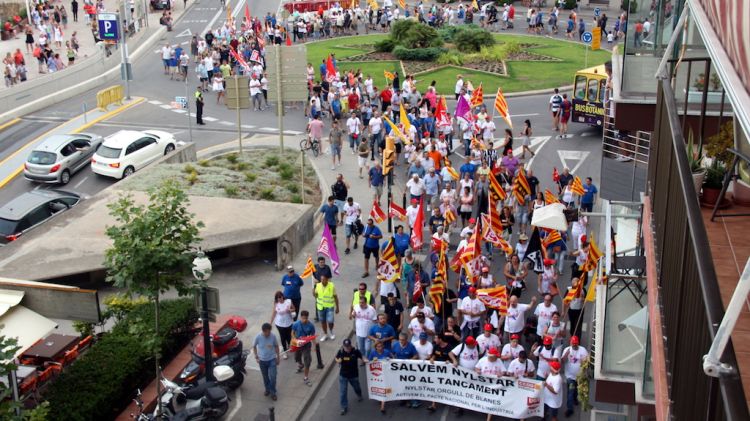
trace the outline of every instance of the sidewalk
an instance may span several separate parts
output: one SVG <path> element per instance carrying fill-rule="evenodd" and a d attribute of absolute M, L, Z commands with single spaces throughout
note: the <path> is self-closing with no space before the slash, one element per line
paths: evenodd
<path fill-rule="evenodd" d="M 75 64 L 69 67 L 74 68 L 84 63 L 86 59 L 96 54 L 101 47 L 95 44 L 91 26 L 96 22 L 88 22 L 88 18 L 83 10 L 84 0 L 79 0 L 78 21 L 74 23 L 69 0 L 61 0 L 52 3 L 57 6 L 65 6 L 68 14 L 68 23 L 63 28 L 63 41 L 59 47 L 54 43 L 54 39 L 50 39 L 49 43 L 54 53 L 59 53 L 66 68 L 62 71 L 67 71 L 68 65 L 66 44 L 75 32 L 80 47 L 75 60 Z M 27 70 L 27 81 L 18 83 L 10 87 L 6 87 L 4 83 L 0 86 L 0 90 L 7 89 L 23 89 L 24 83 L 44 77 L 48 74 L 38 72 L 38 62 L 31 52 L 26 50 L 25 35 L 22 30 L 16 37 L 0 42 L 0 56 L 4 59 L 9 52 L 12 56 L 19 49 L 23 53 Z M 148 26 L 158 27 L 162 11 L 158 10 L 148 13 Z M 181 2 L 173 2 L 172 13 L 173 20 L 179 18 L 185 10 Z M 117 12 L 117 0 L 103 0 L 106 12 Z M 34 42 L 38 43 L 41 34 L 37 27 L 33 27 Z"/>

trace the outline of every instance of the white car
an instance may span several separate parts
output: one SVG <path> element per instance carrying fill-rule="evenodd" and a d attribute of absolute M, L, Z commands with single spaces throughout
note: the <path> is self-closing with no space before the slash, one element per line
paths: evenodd
<path fill-rule="evenodd" d="M 175 150 L 177 142 L 171 133 L 154 130 L 142 131 L 122 130 L 107 137 L 93 156 L 91 162 L 91 166 L 94 173 L 119 179 L 132 175 L 136 171 L 161 157 Z"/>

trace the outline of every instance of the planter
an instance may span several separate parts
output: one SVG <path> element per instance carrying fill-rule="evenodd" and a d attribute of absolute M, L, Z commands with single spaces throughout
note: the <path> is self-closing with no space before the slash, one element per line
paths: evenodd
<path fill-rule="evenodd" d="M 703 90 L 698 90 L 690 89 L 688 92 L 688 103 L 693 103 L 700 104 L 702 100 L 703 94 Z M 708 91 L 707 94 L 706 104 L 721 104 L 722 92 L 718 91 Z M 727 100 L 725 97 L 725 103 Z"/>
<path fill-rule="evenodd" d="M 701 170 L 692 173 L 693 181 L 696 194 L 697 197 L 700 197 L 701 188 L 706 174 L 706 170 L 705 169 L 701 169 Z"/>
<path fill-rule="evenodd" d="M 0 40 L 7 40 L 12 38 L 12 32 L 4 30 L 1 30 L 0 33 Z"/>
<path fill-rule="evenodd" d="M 750 205 L 750 184 L 747 183 L 740 179 L 734 182 L 733 193 L 735 203 L 743 205 Z"/>
<path fill-rule="evenodd" d="M 719 199 L 719 195 L 721 192 L 720 188 L 705 187 L 704 185 L 703 192 L 701 198 L 701 206 L 709 208 L 713 208 Z M 724 209 L 732 205 L 733 202 L 725 197 L 723 197 L 720 202 L 719 209 Z"/>

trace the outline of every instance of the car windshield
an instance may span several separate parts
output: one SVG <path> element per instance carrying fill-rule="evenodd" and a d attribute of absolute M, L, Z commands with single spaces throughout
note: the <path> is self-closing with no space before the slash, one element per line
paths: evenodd
<path fill-rule="evenodd" d="M 56 161 L 57 155 L 54 153 L 42 151 L 33 151 L 28 158 L 28 162 L 32 164 L 45 165 L 53 165 Z"/>
<path fill-rule="evenodd" d="M 120 154 L 122 150 L 121 148 L 113 148 L 106 146 L 103 145 L 98 149 L 97 154 L 98 155 L 105 158 L 119 158 Z"/>
<path fill-rule="evenodd" d="M 18 225 L 18 221 L 11 220 L 0 218 L 0 235 L 5 236 L 16 234 L 16 229 Z"/>

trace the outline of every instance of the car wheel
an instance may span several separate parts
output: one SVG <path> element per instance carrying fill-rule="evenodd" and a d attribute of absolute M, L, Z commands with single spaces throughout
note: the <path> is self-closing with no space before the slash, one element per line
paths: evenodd
<path fill-rule="evenodd" d="M 63 185 L 65 185 L 69 183 L 70 179 L 70 173 L 68 170 L 64 170 L 61 174 L 60 179 L 60 183 Z"/>
<path fill-rule="evenodd" d="M 175 150 L 175 146 L 172 144 L 168 144 L 165 149 L 164 155 L 166 155 L 170 153 Z"/>
<path fill-rule="evenodd" d="M 121 178 L 125 178 L 130 176 L 134 174 L 135 170 L 132 166 L 127 166 L 129 167 L 126 167 L 123 173 L 123 177 Z"/>

